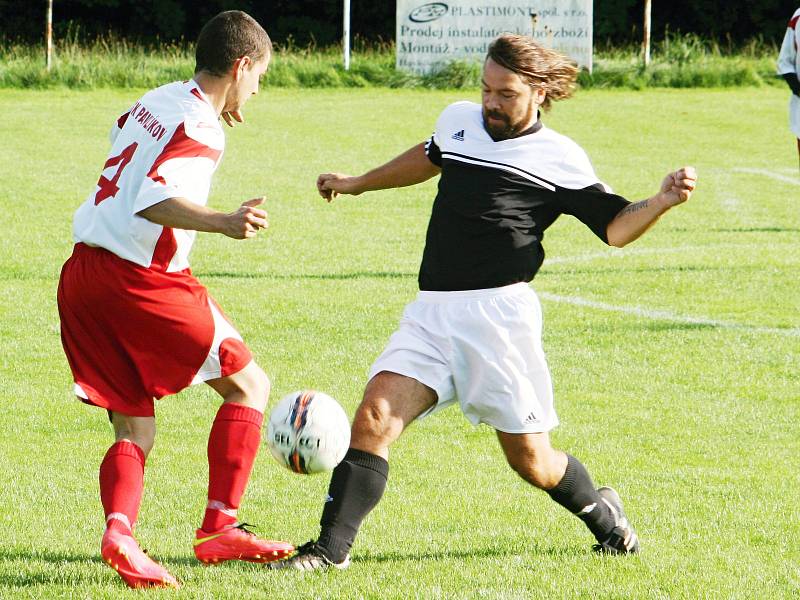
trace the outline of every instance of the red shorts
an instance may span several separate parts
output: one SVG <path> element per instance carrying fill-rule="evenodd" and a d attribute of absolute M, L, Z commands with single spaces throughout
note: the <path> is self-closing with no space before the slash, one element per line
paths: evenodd
<path fill-rule="evenodd" d="M 237 373 L 253 359 L 238 333 L 200 283 L 188 270 L 170 273 L 145 268 L 120 258 L 108 251 L 78 243 L 62 269 L 58 290 L 58 303 L 62 343 L 74 377 L 76 394 L 88 403 L 130 416 L 154 416 L 154 399 L 178 392 L 191 384 Z"/>

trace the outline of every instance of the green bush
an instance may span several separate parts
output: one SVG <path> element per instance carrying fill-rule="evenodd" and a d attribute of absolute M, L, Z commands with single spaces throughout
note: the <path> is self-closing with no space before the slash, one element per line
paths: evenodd
<path fill-rule="evenodd" d="M 194 64 L 193 53 L 188 46 L 179 44 L 139 45 L 111 36 L 97 39 L 89 44 L 78 43 L 76 35 L 56 43 L 52 69 L 48 72 L 44 67 L 44 53 L 41 47 L 23 45 L 0 41 L 0 88 L 41 88 L 154 87 L 168 81 L 191 77 Z M 582 71 L 578 83 L 584 87 L 643 89 L 649 87 L 722 87 L 759 86 L 780 81 L 774 73 L 778 47 L 756 39 L 735 50 L 691 34 L 669 34 L 653 48 L 651 65 L 644 69 L 638 47 L 596 49 L 593 73 Z M 290 44 L 277 51 L 264 85 L 275 87 L 388 87 L 473 88 L 480 85 L 480 62 L 460 60 L 450 62 L 437 72 L 421 76 L 395 70 L 394 46 L 390 44 L 368 47 L 357 43 L 349 71 L 343 70 L 341 48 L 297 48 Z"/>

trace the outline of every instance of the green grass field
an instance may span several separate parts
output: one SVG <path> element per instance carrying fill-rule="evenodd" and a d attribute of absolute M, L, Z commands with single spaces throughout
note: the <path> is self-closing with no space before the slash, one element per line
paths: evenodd
<path fill-rule="evenodd" d="M 147 591 L 146 596 L 186 598 L 779 598 L 800 596 L 800 525 L 795 504 L 800 484 L 800 295 L 800 224 L 797 152 L 786 122 L 787 94 L 779 88 L 733 90 L 588 91 L 554 108 L 545 123 L 577 140 L 591 156 L 599 176 L 631 200 L 652 195 L 665 172 L 687 163 L 698 167 L 699 187 L 691 202 L 672 211 L 647 235 L 625 250 L 610 250 L 571 217 L 562 217 L 546 234 L 548 260 L 535 281 L 545 312 L 545 341 L 562 425 L 553 432 L 554 444 L 582 458 L 599 484 L 617 486 L 643 542 L 642 555 L 607 559 L 590 553 L 591 538 L 580 522 L 523 482 L 507 467 L 491 430 L 471 427 L 455 408 L 414 425 L 393 448 L 388 493 L 363 526 L 348 572 L 273 573 L 247 563 L 204 568 L 192 558 L 191 540 L 205 504 L 206 438 L 218 401 L 200 386 L 158 403 L 159 436 L 149 460 L 138 534 L 142 544 L 184 582 L 182 591 Z M 222 304 L 273 381 L 273 401 L 296 388 L 315 387 L 336 396 L 352 416 L 370 366 L 416 291 L 416 273 L 436 182 L 326 203 L 315 196 L 314 179 L 321 170 L 361 171 L 428 137 L 439 112 L 453 100 L 478 97 L 478 91 L 339 90 L 269 90 L 246 106 L 247 123 L 233 130 L 210 197 L 213 207 L 231 210 L 243 200 L 266 192 L 271 224 L 268 233 L 246 243 L 201 233 L 193 254 L 194 271 Z M 112 438 L 105 413 L 73 400 L 70 375 L 59 341 L 55 293 L 59 269 L 71 250 L 70 217 L 97 179 L 112 121 L 136 99 L 138 91 L 49 92 L 1 90 L 0 204 L 5 229 L 0 246 L 0 373 L 3 417 L 0 427 L 0 598 L 136 598 L 98 558 L 103 521 L 97 486 L 97 467 Z M 316 535 L 328 477 L 300 477 L 281 468 L 262 450 L 240 513 L 263 534 L 301 544 Z"/>

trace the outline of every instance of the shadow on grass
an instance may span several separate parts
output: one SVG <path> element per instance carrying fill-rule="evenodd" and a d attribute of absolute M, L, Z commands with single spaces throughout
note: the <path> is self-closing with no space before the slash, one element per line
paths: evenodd
<path fill-rule="evenodd" d="M 267 272 L 262 273 L 221 271 L 194 271 L 193 274 L 199 278 L 248 279 L 297 280 L 345 280 L 368 279 L 397 279 L 416 278 L 418 273 L 388 272 L 375 272 L 363 271 L 347 273 L 312 274 L 282 274 Z M 14 271 L 6 273 L 0 272 L 0 281 L 45 281 L 58 282 L 58 274 L 44 274 L 40 272 Z"/>
<path fill-rule="evenodd" d="M 637 332 L 643 331 L 656 332 L 669 332 L 673 331 L 694 332 L 726 332 L 757 333 L 766 330 L 772 333 L 797 336 L 797 328 L 787 327 L 766 327 L 729 323 L 702 323 L 674 321 L 666 319 L 660 320 L 647 320 L 643 317 L 638 315 L 630 320 L 626 320 L 620 324 L 613 327 L 614 331 Z M 574 329 L 579 330 L 587 329 L 582 323 L 576 321 Z"/>
<path fill-rule="evenodd" d="M 741 228 L 716 228 L 708 229 L 709 232 L 730 233 L 783 233 L 787 232 L 792 233 L 800 233 L 800 229 L 796 228 L 776 227 L 750 227 L 748 228 L 745 227 Z"/>
<path fill-rule="evenodd" d="M 677 322 L 659 321 L 657 322 L 647 322 L 639 326 L 630 328 L 639 330 L 644 329 L 655 332 L 666 331 L 694 331 L 717 330 L 721 327 L 712 323 L 687 323 Z M 726 330 L 735 328 L 729 327 L 725 327 Z"/>
<path fill-rule="evenodd" d="M 59 565 L 85 564 L 90 565 L 95 564 L 99 565 L 104 564 L 100 556 L 73 552 L 11 551 L 0 549 L 0 571 L 11 570 L 11 565 L 5 563 L 20 561 L 30 568 L 36 568 L 33 564 L 37 562 L 44 563 L 41 570 L 37 572 L 26 573 L 15 571 L 11 573 L 0 573 L 0 588 L 24 588 L 37 586 L 60 585 L 72 582 L 73 577 L 66 575 L 58 569 Z"/>
<path fill-rule="evenodd" d="M 94 565 L 101 565 L 108 569 L 109 575 L 116 579 L 98 553 L 55 552 L 49 551 L 10 551 L 0 548 L 0 591 L 4 588 L 23 588 L 52 585 L 60 586 L 80 584 L 84 579 L 86 583 L 98 584 L 98 579 L 93 574 Z M 155 560 L 164 564 L 167 568 L 177 566 L 204 566 L 191 555 L 183 555 L 178 557 L 161 555 L 154 551 L 151 555 Z M 28 569 L 36 569 L 35 563 L 41 563 L 40 570 L 28 573 L 20 572 L 16 569 L 11 573 L 1 572 L 6 570 L 11 571 L 13 566 L 8 564 L 16 561 L 24 563 Z M 86 572 L 71 570 L 67 574 L 59 567 L 70 566 L 80 567 L 82 565 L 93 570 Z"/>
<path fill-rule="evenodd" d="M 53 585 L 57 586 L 76 585 L 82 582 L 96 584 L 100 583 L 94 574 L 71 571 L 65 574 L 59 567 L 66 565 L 85 566 L 94 569 L 95 565 L 105 565 L 99 554 L 38 551 L 11 551 L 0 549 L 0 570 L 13 569 L 9 563 L 17 561 L 24 562 L 29 568 L 36 569 L 35 563 L 42 563 L 40 571 L 29 573 L 0 573 L 0 588 L 24 588 Z M 402 553 L 396 552 L 356 554 L 353 558 L 356 567 L 382 563 L 457 560 L 512 557 L 522 555 L 573 558 L 593 555 L 585 545 L 567 546 L 542 546 L 534 544 L 522 551 L 511 548 L 478 548 L 470 550 L 450 550 Z M 206 568 L 191 555 L 172 556 L 153 553 L 153 557 L 168 568 L 177 566 L 186 567 Z M 266 570 L 262 565 L 233 561 L 213 567 L 217 569 L 236 568 L 251 571 Z M 112 576 L 110 569 L 107 575 Z"/>
<path fill-rule="evenodd" d="M 313 274 L 292 274 L 258 273 L 215 271 L 198 271 L 193 274 L 200 278 L 263 279 L 286 280 L 301 280 L 305 279 L 318 280 L 342 280 L 365 279 L 393 279 L 416 278 L 418 273 L 382 272 L 372 272 L 364 271 L 348 273 Z"/>
<path fill-rule="evenodd" d="M 429 551 L 418 553 L 403 553 L 397 552 L 357 554 L 353 558 L 353 563 L 374 563 L 437 560 L 458 560 L 478 558 L 499 558 L 523 555 L 523 551 L 513 548 L 480 548 L 469 550 L 455 550 Z M 542 546 L 534 544 L 524 550 L 524 554 L 535 556 L 562 557 L 577 557 L 590 554 L 585 546 Z"/>
<path fill-rule="evenodd" d="M 632 267 L 568 268 L 562 267 L 557 264 L 549 268 L 548 272 L 552 274 L 565 275 L 587 275 L 610 274 L 647 273 L 669 273 L 696 272 L 703 273 L 741 271 L 760 271 L 763 267 L 756 265 L 725 265 L 712 267 L 704 265 L 688 265 L 640 267 Z"/>
<path fill-rule="evenodd" d="M 63 551 L 63 552 L 35 550 L 23 551 L 24 550 L 11 551 L 0 547 L 0 564 L 16 560 L 28 562 L 41 561 L 51 563 L 97 563 L 102 564 L 103 562 L 100 556 L 98 542 L 98 551 L 96 554 L 92 553 L 80 553 Z"/>

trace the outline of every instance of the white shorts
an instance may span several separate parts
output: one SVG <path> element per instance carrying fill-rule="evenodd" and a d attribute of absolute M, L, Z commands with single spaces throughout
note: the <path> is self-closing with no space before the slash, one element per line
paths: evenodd
<path fill-rule="evenodd" d="M 789 108 L 789 113 L 790 129 L 797 138 L 800 139 L 800 98 L 794 94 L 792 94 L 790 99 Z"/>
<path fill-rule="evenodd" d="M 434 390 L 438 397 L 437 404 L 421 416 L 425 416 L 458 401 L 464 414 L 473 425 L 484 423 L 505 433 L 534 433 L 548 431 L 559 424 L 554 408 L 551 379 L 541 343 L 542 321 L 541 309 L 537 296 L 525 282 L 499 288 L 449 292 L 421 291 L 415 301 L 406 306 L 398 328 L 391 337 L 386 347 L 370 369 L 370 379 L 383 370 L 413 378 Z"/>

